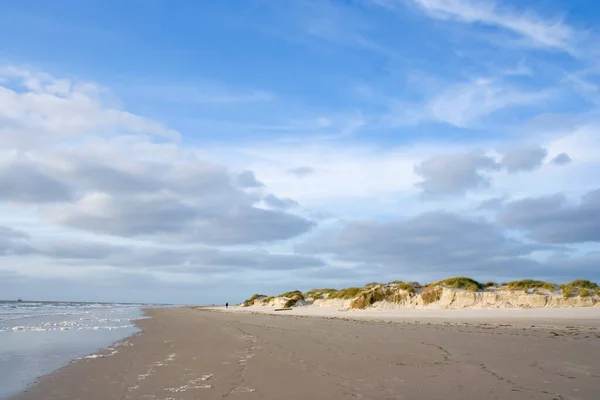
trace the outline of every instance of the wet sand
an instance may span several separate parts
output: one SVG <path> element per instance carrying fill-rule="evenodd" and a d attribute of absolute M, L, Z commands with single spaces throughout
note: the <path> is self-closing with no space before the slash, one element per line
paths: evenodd
<path fill-rule="evenodd" d="M 102 352 L 105 357 L 82 359 L 42 379 L 25 393 L 12 398 L 16 400 L 65 399 L 158 399 L 162 400 L 213 399 L 388 399 L 597 399 L 600 388 L 600 331 L 597 326 L 575 327 L 566 325 L 549 328 L 521 324 L 435 321 L 430 322 L 372 321 L 210 311 L 192 308 L 149 309 L 150 319 L 137 321 L 144 332 L 124 341 L 115 349 Z"/>

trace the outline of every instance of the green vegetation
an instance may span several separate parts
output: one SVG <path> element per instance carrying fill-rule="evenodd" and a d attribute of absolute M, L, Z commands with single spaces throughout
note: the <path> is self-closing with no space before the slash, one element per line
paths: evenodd
<path fill-rule="evenodd" d="M 349 307 L 363 309 L 372 304 L 376 302 L 385 300 L 388 294 L 385 290 L 379 287 L 376 287 L 372 290 L 368 290 L 361 292 L 357 298 L 353 300 Z"/>
<path fill-rule="evenodd" d="M 298 290 L 296 290 L 294 291 L 286 292 L 281 294 L 278 296 L 276 297 L 285 297 L 287 298 L 300 297 L 304 300 L 304 296 L 302 292 Z"/>
<path fill-rule="evenodd" d="M 407 293 L 400 293 L 398 288 L 386 287 L 382 285 L 368 288 L 359 293 L 357 297 L 351 302 L 350 307 L 357 309 L 363 309 L 379 301 L 385 301 L 399 303 L 405 301 L 408 297 Z"/>
<path fill-rule="evenodd" d="M 588 280 L 575 280 L 567 284 L 568 285 L 579 288 L 583 288 L 593 290 L 599 287 L 595 282 L 592 282 Z"/>
<path fill-rule="evenodd" d="M 425 305 L 427 305 L 440 300 L 443 290 L 443 288 L 439 286 L 434 286 L 428 285 L 425 289 L 421 294 L 421 298 L 422 298 Z"/>
<path fill-rule="evenodd" d="M 470 278 L 464 277 L 455 277 L 433 282 L 427 286 L 443 286 L 451 288 L 460 289 L 476 292 L 482 285 L 478 282 Z"/>
<path fill-rule="evenodd" d="M 343 289 L 331 294 L 329 297 L 331 299 L 342 299 L 346 300 L 355 298 L 356 297 L 360 294 L 363 289 L 364 288 L 351 287 L 349 288 Z"/>
<path fill-rule="evenodd" d="M 298 300 L 299 299 L 290 298 L 292 299 L 288 299 L 284 304 L 284 308 L 290 308 L 295 305 Z"/>
<path fill-rule="evenodd" d="M 574 291 L 574 287 L 570 285 L 563 285 L 561 286 L 562 292 L 562 294 L 564 298 L 568 298 L 572 295 Z"/>
<path fill-rule="evenodd" d="M 405 290 L 409 293 L 411 294 L 415 293 L 415 286 L 420 287 L 420 284 L 412 282 L 410 283 L 405 282 L 403 281 L 397 280 L 392 282 L 392 284 L 396 284 L 399 289 Z"/>
<path fill-rule="evenodd" d="M 305 298 L 302 292 L 298 290 L 295 291 L 287 292 L 286 292 L 279 295 L 278 297 L 282 297 L 287 298 L 289 299 L 285 302 L 284 307 L 287 308 L 291 307 L 296 304 L 297 301 L 304 300 Z"/>
<path fill-rule="evenodd" d="M 276 297 L 286 298 L 285 307 L 292 307 L 300 300 L 311 298 L 315 300 L 324 299 L 333 299 L 352 300 L 350 308 L 364 309 L 377 302 L 384 301 L 398 303 L 402 303 L 415 294 L 417 288 L 423 288 L 418 282 L 408 282 L 397 280 L 387 285 L 375 282 L 370 283 L 362 287 L 351 287 L 339 290 L 330 288 L 312 289 L 303 294 L 298 290 L 283 293 Z M 588 280 L 576 280 L 559 286 L 550 282 L 529 279 L 507 282 L 500 284 L 490 281 L 485 283 L 481 283 L 471 278 L 465 277 L 454 277 L 437 281 L 426 285 L 420 295 L 425 306 L 440 300 L 443 292 L 443 288 L 461 289 L 475 292 L 481 289 L 493 287 L 505 287 L 509 290 L 522 290 L 526 292 L 531 289 L 543 289 L 551 292 L 559 288 L 562 290 L 562 295 L 567 298 L 576 294 L 583 298 L 595 295 L 600 296 L 600 286 Z M 274 297 L 268 297 L 264 295 L 256 294 L 244 302 L 245 306 L 253 305 L 255 300 L 262 298 L 262 304 L 268 304 Z"/>
<path fill-rule="evenodd" d="M 556 285 L 552 283 L 548 282 L 527 279 L 527 280 L 512 281 L 503 285 L 508 287 L 509 290 L 522 290 L 526 292 L 530 289 L 544 289 L 549 291 L 553 291 Z"/>
<path fill-rule="evenodd" d="M 261 297 L 266 297 L 265 295 L 261 294 L 253 294 L 249 299 L 245 300 L 243 304 L 246 307 L 254 305 L 254 301 Z"/>
<path fill-rule="evenodd" d="M 563 297 L 568 298 L 575 292 L 575 288 L 579 290 L 579 297 L 587 297 L 591 296 L 593 292 L 600 295 L 600 287 L 594 282 L 587 280 L 575 280 L 567 284 L 564 284 L 560 286 L 562 290 Z"/>
<path fill-rule="evenodd" d="M 305 298 L 311 297 L 315 300 L 327 298 L 329 298 L 332 294 L 337 292 L 337 290 L 330 288 L 324 288 L 322 289 L 312 289 L 306 292 L 305 294 Z"/>

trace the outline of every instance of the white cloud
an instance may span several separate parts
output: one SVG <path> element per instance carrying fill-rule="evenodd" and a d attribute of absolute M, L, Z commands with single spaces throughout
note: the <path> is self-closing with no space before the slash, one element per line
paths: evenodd
<path fill-rule="evenodd" d="M 116 276 L 130 267 L 143 269 L 155 280 L 216 282 L 215 278 L 198 272 L 220 275 L 219 269 L 240 271 L 241 279 L 269 280 L 271 276 L 249 277 L 253 271 L 279 272 L 282 283 L 289 269 L 320 268 L 322 276 L 341 273 L 339 268 L 328 268 L 337 262 L 364 263 L 370 258 L 329 262 L 325 256 L 294 257 L 293 244 L 318 236 L 341 220 L 354 224 L 356 219 L 385 220 L 424 222 L 416 216 L 439 210 L 454 211 L 453 221 L 466 221 L 483 199 L 505 196 L 506 202 L 564 189 L 569 197 L 587 189 L 596 179 L 590 172 L 598 165 L 596 127 L 559 133 L 539 144 L 548 149 L 549 158 L 566 151 L 575 161 L 561 168 L 545 164 L 521 174 L 506 174 L 487 150 L 499 147 L 496 143 L 481 141 L 477 144 L 486 151 L 476 155 L 472 144 L 440 142 L 374 147 L 361 142 L 329 141 L 294 142 L 290 141 L 251 142 L 191 148 L 164 137 L 157 140 L 156 135 L 169 130 L 157 122 L 130 113 L 134 121 L 150 121 L 152 129 L 142 130 L 130 121 L 101 121 L 107 110 L 118 110 L 103 99 L 102 90 L 91 84 L 83 88 L 73 81 L 16 72 L 0 87 L 4 96 L 2 146 L 0 153 L 0 224 L 26 231 L 32 239 L 0 229 L 1 270 L 15 271 L 14 265 L 27 265 L 21 274 L 88 278 L 94 274 Z M 458 125 L 472 126 L 497 110 L 538 100 L 537 94 L 522 93 L 504 84 L 489 81 L 477 81 L 451 88 L 428 103 L 427 116 Z M 478 188 L 477 194 L 467 190 L 465 196 L 421 203 L 417 183 L 423 178 L 429 183 L 424 190 L 463 193 L 466 189 Z M 300 133 L 321 128 L 328 134 L 344 126 L 339 118 L 314 116 L 308 123 L 300 124 Z M 502 232 L 486 222 L 482 232 L 498 243 Z M 355 119 L 343 118 L 351 132 L 368 120 L 358 114 Z M 82 122 L 69 120 L 68 110 L 78 112 L 84 104 Z M 399 228 L 409 238 L 414 227 L 411 222 Z M 329 215 L 315 227 L 316 215 Z M 92 264 L 89 274 L 79 267 Z M 27 138 L 27 147 L 15 138 Z M 49 264 L 52 271 L 41 271 Z M 82 242 L 89 239 L 98 245 Z"/>
<path fill-rule="evenodd" d="M 206 243 L 221 245 L 255 244 L 287 239 L 308 231 L 315 225 L 310 219 L 283 210 L 297 204 L 291 199 L 282 199 L 271 194 L 249 169 L 231 169 L 221 164 L 200 161 L 170 136 L 156 140 L 155 135 L 171 132 L 160 123 L 113 108 L 102 101 L 101 91 L 95 84 L 83 84 L 17 68 L 4 68 L 1 73 L 8 79 L 0 87 L 0 117 L 5 135 L 0 136 L 0 142 L 4 147 L 0 154 L 0 203 L 17 208 L 21 202 L 21 223 L 34 231 L 48 228 L 57 236 L 67 237 L 74 231 L 97 234 L 109 241 L 118 238 L 135 241 L 156 240 L 167 243 L 179 242 Z M 270 202 L 271 209 L 260 208 Z"/>
<path fill-rule="evenodd" d="M 175 139 L 179 137 L 178 133 L 153 120 L 123 111 L 103 103 L 103 91 L 95 84 L 55 78 L 48 74 L 14 67 L 2 67 L 0 71 L 0 76 L 7 80 L 0 87 L 0 144 L 8 147 L 23 148 L 37 147 L 49 143 L 71 139 L 80 140 L 87 135 L 113 135 L 125 133 L 157 135 Z"/>
<path fill-rule="evenodd" d="M 563 22 L 561 18 L 548 19 L 535 14 L 530 11 L 522 11 L 512 10 L 493 1 L 471 0 L 405 0 L 417 6 L 433 18 L 458 21 L 468 23 L 478 23 L 503 29 L 511 32 L 526 40 L 530 44 L 540 47 L 564 51 L 574 53 L 578 33 L 572 28 Z"/>

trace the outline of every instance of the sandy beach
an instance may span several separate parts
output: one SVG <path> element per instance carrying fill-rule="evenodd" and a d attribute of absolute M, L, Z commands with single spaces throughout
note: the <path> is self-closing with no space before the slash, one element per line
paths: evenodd
<path fill-rule="evenodd" d="M 372 320 L 309 317 L 300 315 L 276 315 L 242 312 L 234 308 L 226 312 L 187 307 L 148 310 L 150 318 L 137 321 L 143 332 L 118 343 L 113 350 L 106 350 L 93 357 L 81 359 L 46 377 L 13 400 L 68 399 L 153 399 L 170 400 L 235 398 L 246 399 L 451 399 L 597 399 L 600 384 L 600 330 L 594 315 L 581 315 L 576 323 L 564 318 L 547 318 L 542 325 L 530 320 L 503 315 L 497 322 L 480 320 L 482 315 L 467 318 L 460 315 L 450 322 L 431 314 L 429 319 L 416 315 L 414 319 Z"/>

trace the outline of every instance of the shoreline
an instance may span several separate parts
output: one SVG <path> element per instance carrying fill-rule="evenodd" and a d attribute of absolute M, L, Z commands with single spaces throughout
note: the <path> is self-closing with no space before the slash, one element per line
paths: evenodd
<path fill-rule="evenodd" d="M 75 363 L 84 360 L 90 360 L 107 357 L 118 352 L 118 348 L 129 339 L 140 335 L 143 331 L 138 322 L 149 318 L 145 310 L 150 310 L 150 308 L 139 308 L 140 316 L 129 320 L 134 330 L 117 339 L 113 339 L 111 342 L 97 346 L 92 350 L 88 352 L 83 352 L 73 358 L 68 359 L 62 363 L 57 367 L 36 376 L 20 389 L 8 394 L 0 396 L 0 400 L 9 400 L 19 396 L 25 393 L 31 388 L 37 385 L 41 381 L 68 368 Z"/>
<path fill-rule="evenodd" d="M 596 356 L 600 350 L 600 328 L 575 328 L 564 325 L 561 329 L 551 330 L 535 326 L 491 326 L 482 321 L 467 323 L 456 319 L 454 324 L 434 319 L 396 323 L 392 321 L 292 315 L 224 311 L 215 307 L 188 307 L 145 309 L 147 317 L 134 322 L 142 331 L 122 340 L 116 354 L 107 349 L 97 353 L 104 355 L 93 359 L 80 359 L 42 378 L 25 392 L 9 398 L 11 400 L 67 399 L 105 400 L 109 398 L 175 400 L 238 398 L 273 400 L 284 398 L 381 399 L 413 398 L 460 399 L 475 397 L 517 399 L 593 398 L 597 392 L 597 380 L 600 375 L 600 361 Z"/>

